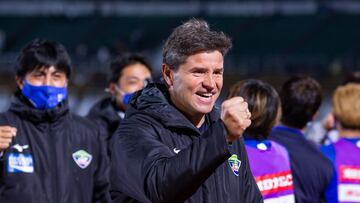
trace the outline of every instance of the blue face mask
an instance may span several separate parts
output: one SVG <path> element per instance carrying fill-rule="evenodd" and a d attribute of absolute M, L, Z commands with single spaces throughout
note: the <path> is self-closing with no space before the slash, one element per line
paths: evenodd
<path fill-rule="evenodd" d="M 121 95 L 122 99 L 121 98 L 122 103 L 126 106 L 128 105 L 134 93 L 131 93 L 125 92 L 122 90 L 121 89 L 118 85 L 115 85 L 115 89 L 118 94 Z"/>
<path fill-rule="evenodd" d="M 134 94 L 136 92 L 130 93 L 122 91 L 120 87 L 118 86 L 120 85 L 115 85 L 116 90 L 121 96 L 122 94 L 122 103 L 126 106 L 128 105 L 131 100 L 131 98 Z M 144 82 L 144 87 L 146 87 L 150 82 L 151 84 L 152 80 L 151 78 L 146 78 Z"/>
<path fill-rule="evenodd" d="M 123 96 L 123 100 L 122 101 L 124 105 L 128 105 L 130 101 L 132 96 L 133 96 L 133 93 L 125 93 Z"/>
<path fill-rule="evenodd" d="M 67 89 L 68 88 L 64 87 L 44 86 L 36 86 L 29 84 L 25 79 L 23 82 L 24 85 L 21 91 L 24 96 L 33 104 L 35 108 L 40 109 L 53 109 L 61 102 L 67 98 Z"/>

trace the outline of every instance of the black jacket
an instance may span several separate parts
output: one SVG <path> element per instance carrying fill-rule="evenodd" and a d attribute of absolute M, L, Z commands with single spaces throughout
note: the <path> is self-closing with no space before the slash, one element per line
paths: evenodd
<path fill-rule="evenodd" d="M 112 196 L 116 199 L 117 192 L 120 191 L 142 202 L 207 202 L 217 202 L 221 203 L 232 202 L 237 203 L 241 202 L 252 203 L 262 202 L 262 198 L 250 170 L 246 152 L 242 140 L 235 142 L 230 147 L 227 143 L 225 138 L 226 134 L 224 126 L 216 109 L 206 117 L 208 128 L 203 134 L 169 102 L 165 85 L 152 85 L 135 94 L 126 113 L 126 117 L 114 135 L 111 141 L 112 159 L 112 173 L 111 177 L 112 187 Z M 231 154 L 236 154 L 241 162 L 238 177 L 232 170 L 228 161 Z"/>
<path fill-rule="evenodd" d="M 12 103 L 8 111 L 0 115 L 0 125 L 9 125 L 17 128 L 17 135 L 13 139 L 10 147 L 6 150 L 1 158 L 0 165 L 0 202 L 23 203 L 23 202 L 30 203 L 78 203 L 101 202 L 110 202 L 109 187 L 109 163 L 104 148 L 101 144 L 98 131 L 94 130 L 92 123 L 85 119 L 69 113 L 67 104 L 65 103 L 55 110 L 38 110 L 32 107 L 24 97 L 18 93 L 12 99 Z"/>
<path fill-rule="evenodd" d="M 111 153 L 109 147 L 109 143 L 112 136 L 120 124 L 123 119 L 119 116 L 118 112 L 120 112 L 119 108 L 116 107 L 116 105 L 111 97 L 107 97 L 102 99 L 93 106 L 90 110 L 87 116 L 91 121 L 95 122 L 100 131 L 102 140 L 105 144 L 107 153 L 110 159 Z M 123 194 L 117 193 L 117 201 L 122 203 L 126 203 L 137 202 L 137 201 Z"/>
<path fill-rule="evenodd" d="M 330 161 L 324 156 L 316 146 L 305 138 L 305 136 L 291 129 L 287 129 L 287 127 L 277 127 L 279 128 L 274 128 L 270 135 L 269 139 L 273 140 L 283 145 L 289 153 L 291 169 L 292 169 L 295 198 L 297 203 L 316 203 L 325 202 L 325 192 L 332 178 L 334 171 Z"/>
<path fill-rule="evenodd" d="M 87 118 L 88 118 L 96 122 L 100 128 L 103 132 L 101 132 L 105 135 L 104 140 L 108 141 L 111 137 L 118 127 L 122 119 L 118 114 L 119 110 L 114 103 L 112 98 L 110 97 L 106 97 L 101 100 L 94 105 L 90 110 L 87 116 Z"/>

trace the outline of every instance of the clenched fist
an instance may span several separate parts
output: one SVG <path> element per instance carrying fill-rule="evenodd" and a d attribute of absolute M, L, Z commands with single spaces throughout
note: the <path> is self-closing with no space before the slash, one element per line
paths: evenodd
<path fill-rule="evenodd" d="M 0 151 L 1 153 L 3 151 L 9 147 L 12 140 L 12 138 L 16 136 L 17 129 L 13 127 L 9 126 L 0 126 Z"/>
<path fill-rule="evenodd" d="M 232 142 L 235 140 L 240 138 L 242 134 L 248 126 L 250 126 L 251 122 L 250 118 L 251 114 L 248 109 L 248 105 L 244 100 L 242 97 L 234 97 L 232 98 L 224 101 L 221 107 L 221 118 L 225 125 L 226 129 L 228 133 L 227 140 L 228 142 Z"/>

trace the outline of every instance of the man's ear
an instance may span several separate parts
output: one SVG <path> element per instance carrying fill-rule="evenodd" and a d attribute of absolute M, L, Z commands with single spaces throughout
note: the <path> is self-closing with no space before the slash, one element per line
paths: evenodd
<path fill-rule="evenodd" d="M 172 86 L 173 84 L 174 77 L 173 74 L 173 70 L 171 70 L 167 64 L 163 64 L 162 67 L 162 74 L 165 81 L 168 86 Z"/>
<path fill-rule="evenodd" d="M 116 94 L 116 84 L 115 84 L 111 82 L 110 84 L 109 82 L 108 90 L 111 95 L 115 96 Z"/>
<path fill-rule="evenodd" d="M 17 85 L 19 88 L 20 89 L 22 89 L 24 85 L 23 78 L 19 77 L 20 76 L 15 76 L 15 80 Z"/>

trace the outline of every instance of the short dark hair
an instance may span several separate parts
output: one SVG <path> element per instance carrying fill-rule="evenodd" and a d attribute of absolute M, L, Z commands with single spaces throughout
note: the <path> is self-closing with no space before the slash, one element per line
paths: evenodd
<path fill-rule="evenodd" d="M 192 19 L 183 24 L 174 29 L 174 30 L 168 38 L 164 46 L 163 51 L 163 63 L 168 65 L 170 69 L 177 70 L 179 66 L 185 62 L 188 57 L 196 53 L 213 51 L 218 50 L 224 57 L 232 45 L 231 39 L 222 32 L 218 32 L 210 30 L 209 26 L 206 21 L 202 20 Z"/>
<path fill-rule="evenodd" d="M 152 71 L 152 69 L 150 65 L 144 56 L 140 54 L 134 53 L 125 53 L 123 54 L 118 56 L 110 62 L 110 82 L 116 83 L 118 81 L 122 74 L 123 68 L 124 70 L 127 66 L 139 63 L 140 64 L 144 65 L 151 73 Z"/>
<path fill-rule="evenodd" d="M 322 98 L 321 92 L 322 92 L 320 84 L 314 79 L 308 76 L 302 75 L 295 75 L 287 80 L 282 86 L 280 93 L 280 96 L 282 105 L 282 117 L 281 122 L 286 125 L 294 128 L 301 129 L 306 126 L 307 122 L 311 121 L 318 110 L 321 104 Z"/>
<path fill-rule="evenodd" d="M 245 137 L 250 138 L 262 140 L 268 137 L 273 127 L 278 119 L 280 112 L 280 99 L 278 94 L 274 88 L 270 84 L 254 79 L 249 79 L 247 80 L 239 81 L 230 88 L 229 97 L 230 98 L 237 96 L 241 96 L 248 104 L 249 111 L 251 112 L 251 125 L 245 130 L 244 135 Z"/>
<path fill-rule="evenodd" d="M 26 74 L 38 68 L 54 66 L 58 70 L 64 71 L 69 79 L 71 72 L 71 60 L 64 46 L 57 42 L 50 41 L 43 39 L 34 39 L 22 49 L 20 53 L 17 58 L 15 66 L 16 74 L 19 78 L 24 78 Z"/>

